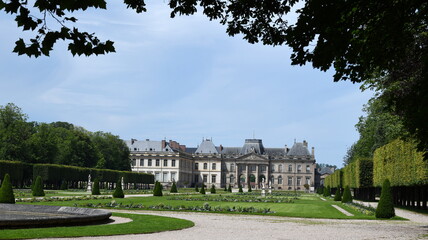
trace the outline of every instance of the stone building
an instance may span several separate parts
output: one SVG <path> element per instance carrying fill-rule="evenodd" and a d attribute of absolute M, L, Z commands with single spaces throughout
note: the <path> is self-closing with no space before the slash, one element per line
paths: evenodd
<path fill-rule="evenodd" d="M 295 142 L 290 149 L 286 145 L 282 148 L 265 148 L 261 139 L 246 139 L 242 147 L 229 147 L 217 146 L 209 139 L 203 139 L 200 145 L 194 148 L 189 148 L 174 141 L 138 141 L 133 139 L 126 142 L 131 152 L 132 167 L 133 171 L 150 173 L 155 175 L 155 180 L 168 184 L 175 180 L 179 185 L 192 186 L 204 183 L 209 187 L 213 184 L 217 187 L 222 187 L 230 185 L 237 188 L 240 183 L 244 188 L 251 184 L 252 188 L 259 189 L 263 180 L 267 185 L 269 181 L 274 189 L 295 190 L 304 190 L 307 183 L 312 191 L 315 183 L 315 165 L 314 147 L 309 153 L 307 141 Z"/>

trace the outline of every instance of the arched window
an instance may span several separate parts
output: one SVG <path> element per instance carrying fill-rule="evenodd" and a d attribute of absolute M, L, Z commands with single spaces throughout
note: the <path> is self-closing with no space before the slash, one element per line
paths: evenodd
<path fill-rule="evenodd" d="M 278 184 L 283 184 L 283 181 L 282 176 L 279 176 L 278 179 Z"/>
<path fill-rule="evenodd" d="M 283 166 L 281 163 L 278 167 L 278 171 L 281 172 L 283 171 Z"/>
<path fill-rule="evenodd" d="M 291 172 L 292 172 L 292 167 L 291 163 L 288 167 L 288 171 Z"/>
<path fill-rule="evenodd" d="M 216 170 L 216 163 L 213 163 L 212 166 L 212 170 Z"/>
<path fill-rule="evenodd" d="M 235 171 L 235 167 L 234 163 L 231 163 L 230 166 L 230 171 Z"/>
<path fill-rule="evenodd" d="M 207 163 L 204 163 L 203 168 L 203 169 L 207 169 Z"/>

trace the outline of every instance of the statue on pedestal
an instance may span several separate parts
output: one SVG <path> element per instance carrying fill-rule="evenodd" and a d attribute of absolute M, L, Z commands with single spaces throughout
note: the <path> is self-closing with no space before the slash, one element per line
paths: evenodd
<path fill-rule="evenodd" d="M 90 173 L 88 177 L 87 192 L 92 192 L 92 187 L 91 176 Z"/>
<path fill-rule="evenodd" d="M 261 183 L 262 187 L 261 196 L 264 197 L 266 196 L 265 187 L 265 178 L 262 178 L 262 182 Z"/>

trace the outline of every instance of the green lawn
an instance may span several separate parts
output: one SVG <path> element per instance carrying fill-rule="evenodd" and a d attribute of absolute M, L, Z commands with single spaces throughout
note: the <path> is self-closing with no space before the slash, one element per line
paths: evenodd
<path fill-rule="evenodd" d="M 159 232 L 164 231 L 177 230 L 194 226 L 194 223 L 190 221 L 174 218 L 149 215 L 113 213 L 113 216 L 125 217 L 126 218 L 130 218 L 134 221 L 128 223 L 105 225 L 76 226 L 70 227 L 54 227 L 44 228 L 16 229 L 12 229 L 0 230 L 0 239 L 17 239 L 40 238 L 63 237 L 101 236 L 119 235 L 128 234 L 138 234 Z"/>
<path fill-rule="evenodd" d="M 276 213 L 270 213 L 267 215 L 292 217 L 315 218 L 346 219 L 375 219 L 375 217 L 361 213 L 339 202 L 335 202 L 329 199 L 326 201 L 322 201 L 317 195 L 311 194 L 302 194 L 299 198 L 292 203 L 270 203 L 248 202 L 228 202 L 208 201 L 205 199 L 200 201 L 168 200 L 169 196 L 157 197 L 140 197 L 120 199 L 114 199 L 118 203 L 122 203 L 122 205 L 135 205 L 140 204 L 147 208 L 149 206 L 155 206 L 160 204 L 172 206 L 176 207 L 181 206 L 201 206 L 207 203 L 213 207 L 219 206 L 222 207 L 243 207 L 268 208 Z M 30 203 L 33 204 L 43 204 L 50 205 L 71 206 L 84 207 L 91 206 L 87 204 L 95 205 L 109 203 L 113 201 L 113 199 L 98 199 L 96 200 L 91 200 L 69 201 L 66 202 L 58 201 L 39 203 Z M 330 205 L 333 204 L 337 205 L 355 215 L 348 217 Z M 195 195 L 188 195 L 187 198 L 196 198 L 205 197 L 207 196 Z M 123 206 L 118 209 L 129 209 Z M 220 195 L 218 194 L 210 196 L 212 197 Z M 254 195 L 254 199 L 260 196 Z M 233 194 L 226 194 L 227 196 L 231 196 Z"/>

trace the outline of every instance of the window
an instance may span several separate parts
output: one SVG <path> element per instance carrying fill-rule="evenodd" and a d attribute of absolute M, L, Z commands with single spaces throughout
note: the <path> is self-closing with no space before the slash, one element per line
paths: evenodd
<path fill-rule="evenodd" d="M 132 159 L 132 163 L 131 163 L 133 167 L 136 166 L 136 159 Z"/>
<path fill-rule="evenodd" d="M 261 172 L 265 172 L 266 170 L 266 166 L 261 166 Z"/>
<path fill-rule="evenodd" d="M 278 184 L 283 184 L 283 181 L 282 176 L 279 176 L 278 179 Z"/>
<path fill-rule="evenodd" d="M 278 167 L 278 171 L 281 172 L 283 171 L 283 167 L 281 163 Z"/>
<path fill-rule="evenodd" d="M 230 171 L 235 171 L 235 166 L 232 162 L 230 165 Z"/>
<path fill-rule="evenodd" d="M 166 172 L 164 172 L 163 175 L 163 180 L 164 182 L 168 182 L 169 181 L 168 177 L 168 173 Z"/>
<path fill-rule="evenodd" d="M 198 163 L 195 163 L 195 170 L 198 170 Z"/>
<path fill-rule="evenodd" d="M 140 166 L 144 166 L 144 159 L 140 159 Z"/>
<path fill-rule="evenodd" d="M 288 172 L 292 172 L 292 166 L 291 163 L 288 167 Z"/>
<path fill-rule="evenodd" d="M 171 172 L 171 181 L 176 181 L 176 173 L 175 172 Z"/>
<path fill-rule="evenodd" d="M 148 166 L 152 166 L 152 159 L 148 159 Z"/>
<path fill-rule="evenodd" d="M 199 175 L 194 175 L 194 182 L 197 183 L 199 182 Z"/>
<path fill-rule="evenodd" d="M 160 175 L 157 171 L 157 173 L 155 173 L 155 181 L 160 181 L 159 177 L 160 179 Z"/>
<path fill-rule="evenodd" d="M 168 166 L 168 160 L 164 160 L 163 162 L 164 162 L 163 166 L 166 167 Z"/>
<path fill-rule="evenodd" d="M 233 175 L 230 175 L 230 183 L 234 183 L 235 181 L 235 179 Z"/>
<path fill-rule="evenodd" d="M 301 184 L 301 177 L 297 177 L 297 185 L 300 186 Z"/>
<path fill-rule="evenodd" d="M 299 165 L 297 167 L 297 172 L 301 172 L 302 167 L 303 166 Z"/>
<path fill-rule="evenodd" d="M 156 160 L 155 166 L 160 166 L 160 161 L 161 160 L 157 159 Z"/>
<path fill-rule="evenodd" d="M 174 167 L 176 166 L 176 161 L 174 158 L 171 162 L 171 166 Z"/>
<path fill-rule="evenodd" d="M 309 185 L 311 185 L 311 181 L 310 177 L 306 177 L 306 179 L 305 183 Z"/>
<path fill-rule="evenodd" d="M 291 186 L 293 185 L 292 177 L 288 177 L 288 185 Z"/>
<path fill-rule="evenodd" d="M 310 165 L 306 165 L 306 172 L 309 173 L 310 171 Z"/>
<path fill-rule="evenodd" d="M 203 182 L 206 183 L 207 181 L 207 175 L 205 173 L 203 176 Z"/>
<path fill-rule="evenodd" d="M 212 181 L 212 183 L 216 183 L 216 175 L 212 175 L 211 183 Z"/>
<path fill-rule="evenodd" d="M 272 165 L 272 167 L 271 172 L 275 172 L 275 165 Z"/>
<path fill-rule="evenodd" d="M 256 171 L 256 166 L 255 165 L 251 165 L 250 167 L 251 171 L 254 171 L 252 172 Z"/>
<path fill-rule="evenodd" d="M 203 165 L 203 169 L 207 169 L 208 167 L 207 168 L 207 163 L 204 163 Z"/>
<path fill-rule="evenodd" d="M 213 163 L 212 166 L 212 170 L 216 170 L 216 163 Z"/>

